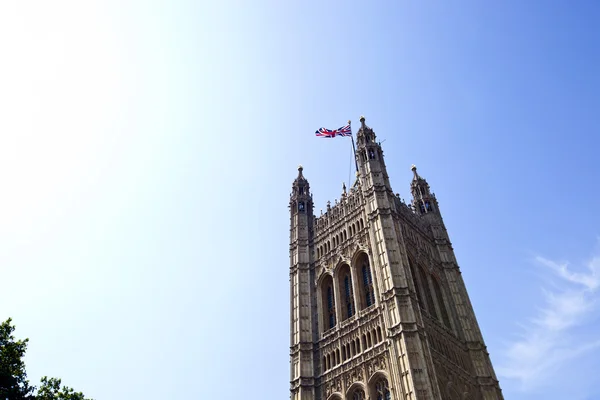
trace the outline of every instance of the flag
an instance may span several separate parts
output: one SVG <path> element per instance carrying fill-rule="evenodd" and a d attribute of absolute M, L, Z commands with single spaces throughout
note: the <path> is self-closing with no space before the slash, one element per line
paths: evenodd
<path fill-rule="evenodd" d="M 351 126 L 349 124 L 347 125 L 339 128 L 335 130 L 332 130 L 324 128 L 323 127 L 319 129 L 315 132 L 315 135 L 319 137 L 332 138 L 333 138 L 337 136 L 352 136 Z"/>

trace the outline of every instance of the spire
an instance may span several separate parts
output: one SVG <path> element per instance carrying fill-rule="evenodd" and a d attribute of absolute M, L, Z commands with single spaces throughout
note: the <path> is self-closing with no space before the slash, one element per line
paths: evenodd
<path fill-rule="evenodd" d="M 306 179 L 303 175 L 303 169 L 302 165 L 298 165 L 298 175 L 296 179 L 294 180 L 293 187 L 295 188 L 306 187 L 308 190 L 309 185 L 307 180 Z M 300 193 L 298 194 L 302 194 L 304 193 Z"/>
<path fill-rule="evenodd" d="M 371 128 L 366 125 L 364 116 L 360 117 L 361 126 L 357 134 L 357 138 L 358 146 L 363 146 L 368 143 L 375 143 L 375 133 Z"/>
<path fill-rule="evenodd" d="M 418 175 L 417 170 L 417 168 L 415 164 L 412 164 L 411 169 L 412 170 L 414 175 L 413 178 L 413 182 L 416 181 L 420 180 L 418 179 L 423 179 Z"/>
<path fill-rule="evenodd" d="M 418 174 L 417 168 L 414 164 L 410 167 L 413 173 L 413 178 L 411 184 L 411 191 L 413 198 L 412 203 L 418 214 L 425 214 L 435 212 L 437 208 L 437 202 L 434 195 L 430 191 L 427 181 Z"/>
<path fill-rule="evenodd" d="M 312 197 L 310 194 L 310 186 L 308 181 L 303 175 L 303 169 L 302 165 L 298 165 L 298 175 L 294 181 L 292 185 L 292 192 L 290 198 L 290 204 L 294 206 L 292 209 L 296 209 L 300 212 L 306 211 L 304 210 L 310 208 L 312 211 Z"/>

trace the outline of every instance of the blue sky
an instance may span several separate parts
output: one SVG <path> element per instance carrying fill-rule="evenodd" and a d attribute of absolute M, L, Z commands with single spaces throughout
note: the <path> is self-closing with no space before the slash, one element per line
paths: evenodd
<path fill-rule="evenodd" d="M 19 336 L 31 338 L 26 364 L 32 381 L 49 374 L 97 399 L 227 398 L 288 399 L 289 376 L 288 195 L 300 163 L 315 195 L 316 212 L 339 195 L 351 170 L 349 142 L 317 139 L 312 134 L 320 126 L 335 128 L 364 114 L 382 141 L 394 191 L 409 199 L 410 165 L 415 163 L 437 195 L 482 330 L 506 399 L 595 399 L 600 397 L 599 369 L 600 215 L 597 211 L 600 89 L 600 9 L 596 2 L 511 1 L 428 4 L 413 2 L 300 2 L 202 2 L 198 1 L 6 2 L 0 5 L 0 173 L 3 194 L 0 198 L 0 319 L 13 318 Z"/>

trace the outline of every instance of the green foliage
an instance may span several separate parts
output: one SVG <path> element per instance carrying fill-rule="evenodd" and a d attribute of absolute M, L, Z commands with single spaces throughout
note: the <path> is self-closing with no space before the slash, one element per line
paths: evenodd
<path fill-rule="evenodd" d="M 41 380 L 41 386 L 38 391 L 36 396 L 36 400 L 91 400 L 85 398 L 82 392 L 76 392 L 71 388 L 65 386 L 61 387 L 61 379 L 44 377 Z"/>
<path fill-rule="evenodd" d="M 28 339 L 16 341 L 13 335 L 15 328 L 11 324 L 10 318 L 0 325 L 0 400 L 87 400 L 81 392 L 76 392 L 71 388 L 64 386 L 61 387 L 61 379 L 44 377 L 41 380 L 41 385 L 35 396 L 33 393 L 36 387 L 30 387 L 28 382 L 23 359 L 27 348 Z"/>
<path fill-rule="evenodd" d="M 29 398 L 35 388 L 29 386 L 25 369 L 25 365 L 23 360 L 27 347 L 28 339 L 15 341 L 13 334 L 15 328 L 11 324 L 11 318 L 0 324 L 0 399 L 20 400 Z"/>

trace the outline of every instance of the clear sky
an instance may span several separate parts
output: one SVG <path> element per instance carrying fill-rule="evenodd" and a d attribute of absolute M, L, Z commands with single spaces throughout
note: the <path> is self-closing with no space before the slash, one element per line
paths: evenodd
<path fill-rule="evenodd" d="M 289 232 L 288 195 L 300 163 L 315 195 L 316 212 L 338 197 L 350 171 L 350 144 L 346 139 L 326 140 L 313 137 L 317 127 L 338 128 L 350 118 L 356 128 L 362 113 L 382 141 L 394 191 L 409 200 L 410 165 L 415 163 L 437 195 L 482 330 L 506 399 L 600 399 L 600 215 L 599 211 L 600 4 L 594 1 L 394 2 L 175 1 L 58 1 L 2 1 L 0 12 L 0 319 L 13 318 L 18 336 L 31 338 L 26 362 L 32 382 L 47 374 L 99 400 L 203 398 L 278 400 L 289 397 Z"/>

